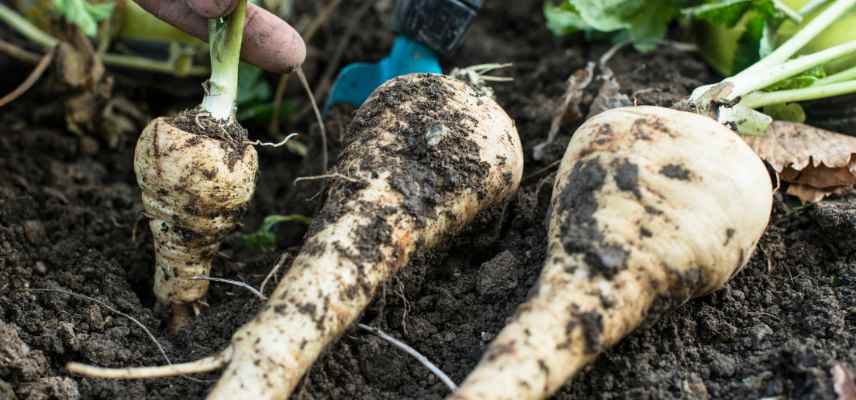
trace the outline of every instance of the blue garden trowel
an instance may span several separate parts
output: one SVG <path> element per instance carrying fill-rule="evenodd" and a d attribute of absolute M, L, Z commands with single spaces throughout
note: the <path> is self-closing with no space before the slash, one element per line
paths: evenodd
<path fill-rule="evenodd" d="M 342 69 L 333 85 L 324 108 L 325 114 L 335 104 L 346 103 L 359 107 L 379 85 L 395 77 L 412 73 L 443 73 L 438 57 L 452 52 L 458 48 L 477 13 L 481 5 L 481 0 L 398 0 L 395 11 L 394 26 L 398 35 L 388 56 L 377 63 L 359 63 L 349 65 Z"/>

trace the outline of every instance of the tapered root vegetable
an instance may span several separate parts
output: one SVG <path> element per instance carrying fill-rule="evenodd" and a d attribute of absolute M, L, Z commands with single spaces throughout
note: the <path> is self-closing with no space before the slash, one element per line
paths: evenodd
<path fill-rule="evenodd" d="M 767 225 L 772 205 L 772 189 L 769 175 L 761 161 L 735 133 L 711 119 L 699 115 L 653 107 L 638 107 L 609 110 L 586 122 L 573 136 L 557 176 L 551 207 L 547 259 L 534 293 L 520 308 L 488 348 L 480 363 L 450 399 L 459 400 L 545 399 L 599 355 L 644 322 L 652 322 L 660 315 L 694 297 L 719 289 L 746 264 Z"/>
<path fill-rule="evenodd" d="M 210 395 L 209 399 L 285 399 L 328 343 L 334 341 L 357 318 L 384 282 L 405 265 L 415 252 L 429 249 L 470 223 L 481 211 L 504 202 L 517 188 L 522 174 L 522 150 L 513 122 L 493 100 L 466 84 L 444 76 L 422 74 L 399 77 L 381 86 L 358 111 L 346 137 L 347 144 L 339 160 L 324 207 L 314 221 L 301 252 L 260 313 L 237 332 L 220 358 L 210 358 L 190 366 L 203 371 L 229 364 Z M 68 369 L 91 376 L 122 378 L 161 376 L 172 368 L 189 369 L 183 366 L 164 367 L 158 370 L 99 370 L 75 364 Z"/>
<path fill-rule="evenodd" d="M 240 129 L 222 130 L 217 137 L 204 132 L 205 118 L 199 120 L 197 112 L 189 112 L 175 118 L 157 118 L 148 125 L 138 140 L 134 165 L 146 215 L 150 218 L 149 225 L 153 235 L 156 257 L 154 292 L 159 302 L 172 308 L 171 328 L 176 329 L 187 325 L 194 309 L 207 292 L 208 281 L 190 279 L 198 275 L 209 275 L 213 259 L 224 236 L 235 230 L 238 220 L 254 192 L 258 166 L 256 149 L 246 144 L 245 133 Z"/>
<path fill-rule="evenodd" d="M 209 21 L 209 38 L 212 75 L 206 83 L 206 93 L 200 106 L 171 118 L 157 118 L 148 125 L 138 140 L 135 152 L 134 167 L 145 210 L 153 236 L 156 255 L 154 291 L 159 303 L 170 308 L 169 329 L 174 332 L 190 324 L 208 288 L 208 281 L 191 279 L 198 275 L 209 275 L 213 259 L 224 236 L 235 229 L 238 220 L 254 192 L 258 165 L 256 150 L 248 145 L 246 132 L 235 119 L 235 102 L 238 92 L 238 70 L 241 46 L 247 11 L 247 0 L 237 0 L 233 11 L 227 16 Z"/>

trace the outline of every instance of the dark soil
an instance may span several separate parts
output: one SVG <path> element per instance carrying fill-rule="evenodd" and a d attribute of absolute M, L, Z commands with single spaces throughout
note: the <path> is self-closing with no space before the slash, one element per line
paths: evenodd
<path fill-rule="evenodd" d="M 212 283 L 207 309 L 190 330 L 168 336 L 150 292 L 153 259 L 151 237 L 139 222 L 142 210 L 132 168 L 133 137 L 111 150 L 99 139 L 81 138 L 65 130 L 61 113 L 53 112 L 49 87 L 40 85 L 0 114 L 0 397 L 24 399 L 201 399 L 217 375 L 142 381 L 102 381 L 69 376 L 62 367 L 70 360 L 117 367 L 165 363 L 146 333 L 131 321 L 89 300 L 45 289 L 57 289 L 92 297 L 139 320 L 151 330 L 173 361 L 192 360 L 224 348 L 233 332 L 257 311 L 261 303 L 244 289 Z M 748 266 L 725 289 L 687 304 L 627 338 L 560 391 L 554 399 L 672 399 L 739 398 L 836 399 L 829 370 L 836 362 L 856 366 L 856 198 L 852 195 L 799 209 L 779 198 L 770 228 Z M 543 179 L 530 179 L 507 209 L 485 217 L 441 251 L 423 254 L 384 289 L 360 320 L 407 342 L 460 382 L 533 285 L 545 256 L 545 215 L 553 179 L 546 173 Z M 554 39 L 543 26 L 540 2 L 489 2 L 458 56 L 444 61 L 447 68 L 492 62 L 513 62 L 514 83 L 495 85 L 498 100 L 515 120 L 524 143 L 528 176 L 558 159 L 578 121 L 567 121 L 541 161 L 532 160 L 532 148 L 545 139 L 555 106 L 561 101 L 568 76 L 605 52 L 607 48 Z M 412 358 L 372 335 L 353 328 L 319 360 L 300 386 L 294 399 L 441 399 L 447 392 L 445 386 Z M 691 54 L 667 47 L 657 53 L 642 55 L 626 48 L 609 63 L 624 94 L 639 104 L 672 104 L 693 87 L 716 78 Z M 311 215 L 318 209 L 320 182 L 292 185 L 295 176 L 320 174 L 320 142 L 313 140 L 304 161 L 282 149 L 260 148 L 261 170 L 258 193 L 245 219 L 244 233 L 254 231 L 266 214 L 298 212 Z M 363 2 L 343 2 L 330 23 L 313 40 L 305 69 L 311 82 L 321 86 L 322 73 L 353 19 L 363 23 L 344 48 L 343 63 L 379 58 L 394 38 L 373 6 L 357 19 Z M 177 111 L 193 103 L 198 90 L 188 96 L 165 90 L 170 86 L 183 87 L 164 78 L 117 74 L 117 89 L 155 116 Z M 215 263 L 217 276 L 259 285 L 280 255 L 247 249 L 236 234 L 227 241 Z M 341 111 L 327 117 L 331 160 L 336 160 L 351 112 Z M 281 229 L 279 248 L 292 253 L 301 246 L 305 227 L 286 223 Z M 307 113 L 293 128 L 316 138 L 318 130 Z M 12 87 L 27 69 L 11 66 L 0 87 Z M 597 80 L 587 92 L 581 108 L 587 110 L 602 82 Z M 315 1 L 298 1 L 298 12 L 317 13 Z M 303 107 L 301 92 L 292 84 L 288 95 Z M 263 138 L 264 127 L 249 127 L 251 139 Z"/>

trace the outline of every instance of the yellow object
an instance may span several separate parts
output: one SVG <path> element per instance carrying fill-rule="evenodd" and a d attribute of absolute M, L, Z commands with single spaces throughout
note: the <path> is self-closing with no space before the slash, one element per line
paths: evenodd
<path fill-rule="evenodd" d="M 120 26 L 118 34 L 118 37 L 126 39 L 133 39 L 160 42 L 168 41 L 194 45 L 205 45 L 202 41 L 185 33 L 155 17 L 143 9 L 134 2 L 126 0 L 120 0 L 123 4 Z M 45 1 L 43 0 L 27 0 L 30 1 Z"/>
<path fill-rule="evenodd" d="M 848 42 L 856 40 L 856 11 L 851 11 L 849 14 L 843 17 L 824 31 L 808 44 L 799 54 L 807 54 L 816 52 Z M 792 36 L 822 11 L 827 7 L 820 7 L 812 13 L 799 24 L 788 21 L 779 29 L 779 35 L 780 43 Z M 856 65 L 856 55 L 840 60 L 836 61 L 827 65 L 826 72 L 831 74 Z M 783 0 L 784 3 L 798 10 L 807 4 L 809 0 Z"/>
<path fill-rule="evenodd" d="M 168 42 L 204 46 L 204 42 L 183 32 L 155 17 L 143 9 L 133 1 L 127 0 L 113 0 L 116 5 L 110 21 L 111 25 L 111 35 L 116 38 L 141 40 L 155 42 Z M 52 21 L 55 16 L 53 0 L 15 0 L 14 4 L 19 13 L 39 28 L 47 32 L 52 32 Z M 100 3 L 107 2 L 110 0 L 85 0 Z"/>

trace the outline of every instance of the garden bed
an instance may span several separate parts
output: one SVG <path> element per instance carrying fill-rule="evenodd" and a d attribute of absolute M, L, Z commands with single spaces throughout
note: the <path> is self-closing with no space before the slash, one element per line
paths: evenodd
<path fill-rule="evenodd" d="M 62 368 L 70 360 L 115 367 L 164 364 L 162 356 L 147 334 L 130 320 L 90 301 L 54 291 L 31 291 L 37 288 L 60 289 L 96 298 L 139 320 L 149 328 L 174 362 L 196 359 L 224 348 L 234 331 L 255 314 L 262 303 L 240 287 L 212 284 L 207 309 L 190 329 L 170 337 L 151 293 L 153 254 L 151 236 L 140 222 L 142 207 L 132 168 L 134 137 L 121 141 L 117 148 L 65 131 L 61 114 L 44 111 L 48 100 L 37 89 L 0 113 L 0 397 L 10 389 L 21 399 L 77 398 L 88 399 L 201 399 L 217 375 L 137 381 L 103 381 L 69 376 Z M 560 391 L 554 399 L 676 399 L 739 398 L 836 399 L 830 370 L 836 362 L 856 367 L 856 196 L 849 195 L 804 208 L 777 197 L 773 219 L 749 265 L 723 290 L 691 302 L 627 338 Z M 512 62 L 515 82 L 495 84 L 497 99 L 517 123 L 527 161 L 523 189 L 506 209 L 488 215 L 444 248 L 416 259 L 373 303 L 359 321 L 381 329 L 415 347 L 459 383 L 475 365 L 487 345 L 530 291 L 544 259 L 547 205 L 553 181 L 550 174 L 532 175 L 560 158 L 575 124 L 567 122 L 541 160 L 532 159 L 532 148 L 544 140 L 570 74 L 604 53 L 608 48 L 553 38 L 544 26 L 540 2 L 488 2 L 457 58 L 443 60 L 446 69 L 490 62 Z M 416 361 L 368 332 L 352 329 L 323 355 L 297 389 L 294 399 L 441 399 L 448 389 Z M 318 204 L 318 184 L 293 185 L 294 177 L 319 174 L 317 128 L 309 114 L 296 124 L 311 154 L 305 160 L 282 149 L 261 149 L 261 179 L 242 232 L 252 232 L 267 214 L 313 213 Z M 692 52 L 668 46 L 645 56 L 627 47 L 609 61 L 623 92 L 639 104 L 669 105 L 700 84 L 718 79 Z M 215 276 L 259 285 L 281 253 L 246 249 L 237 233 L 227 241 L 215 263 Z M 321 73 L 362 5 L 346 2 L 310 44 L 307 75 L 317 86 Z M 342 63 L 378 59 L 394 39 L 376 10 L 370 7 L 343 54 Z M 193 81 L 186 97 L 172 90 L 173 104 L 150 100 L 162 89 L 139 84 L 158 77 L 118 77 L 116 89 L 154 116 L 183 108 L 199 93 Z M 331 161 L 335 159 L 350 113 L 340 110 L 327 118 Z M 279 247 L 295 254 L 301 245 L 302 226 L 282 225 Z M 581 107 L 587 109 L 602 82 L 593 83 Z M 306 104 L 294 81 L 288 94 L 299 105 Z M 297 10 L 314 10 L 303 0 Z M 8 79 L 18 79 L 11 66 Z"/>

